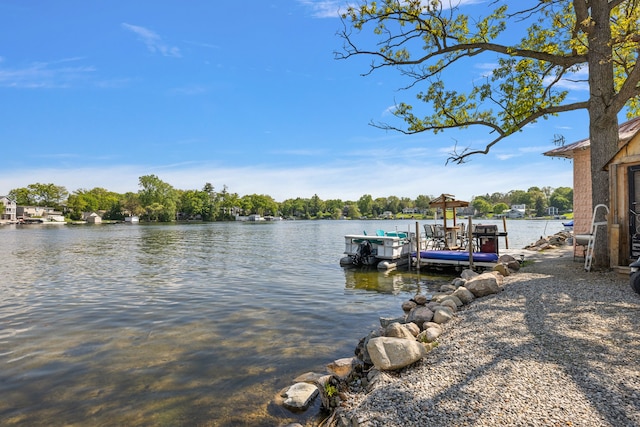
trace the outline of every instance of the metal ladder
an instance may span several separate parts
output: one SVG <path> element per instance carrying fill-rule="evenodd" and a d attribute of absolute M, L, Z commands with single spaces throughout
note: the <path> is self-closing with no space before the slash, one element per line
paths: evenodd
<path fill-rule="evenodd" d="M 599 204 L 594 207 L 594 209 L 592 218 L 591 229 L 586 247 L 585 254 L 585 261 L 584 268 L 588 273 L 591 269 L 593 258 L 594 249 L 598 230 L 599 226 L 607 225 L 606 217 L 609 213 L 609 208 L 603 204 Z M 604 208 L 606 212 L 603 216 L 605 220 L 596 222 L 597 211 L 600 207 Z"/>

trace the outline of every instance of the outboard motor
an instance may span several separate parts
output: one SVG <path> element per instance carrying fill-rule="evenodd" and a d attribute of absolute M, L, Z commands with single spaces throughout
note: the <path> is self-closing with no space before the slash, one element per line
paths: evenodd
<path fill-rule="evenodd" d="M 356 265 L 362 265 L 366 262 L 368 258 L 372 253 L 372 248 L 371 244 L 369 240 L 364 240 L 359 246 L 354 257 L 353 263 Z"/>
<path fill-rule="evenodd" d="M 631 287 L 635 292 L 640 294 L 640 257 L 636 261 L 630 264 L 630 283 Z"/>

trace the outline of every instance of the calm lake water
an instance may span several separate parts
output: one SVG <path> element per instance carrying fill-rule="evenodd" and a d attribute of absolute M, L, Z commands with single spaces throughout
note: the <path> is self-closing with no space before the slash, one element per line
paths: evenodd
<path fill-rule="evenodd" d="M 401 315 L 401 303 L 419 291 L 425 293 L 449 278 L 404 271 L 385 273 L 356 271 L 339 267 L 346 233 L 416 229 L 413 221 L 289 221 L 260 224 L 234 223 L 155 225 L 39 226 L 0 226 L 0 278 L 0 425 L 97 426 L 234 426 L 239 425 L 270 426 L 288 422 L 313 422 L 318 412 L 317 406 L 303 414 L 294 414 L 272 403 L 273 396 L 305 371 L 323 372 L 326 364 L 338 358 L 352 356 L 358 340 L 378 325 L 378 317 Z M 518 248 L 562 229 L 561 221 L 519 221 L 507 221 L 510 248 Z"/>

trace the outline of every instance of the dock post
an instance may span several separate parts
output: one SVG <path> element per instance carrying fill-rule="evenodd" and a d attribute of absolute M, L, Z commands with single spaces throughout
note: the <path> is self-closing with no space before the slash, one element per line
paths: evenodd
<path fill-rule="evenodd" d="M 472 221 L 472 217 L 468 215 L 468 225 L 467 229 L 468 237 L 467 235 L 468 241 L 469 263 L 469 269 L 473 270 L 474 269 L 473 262 L 473 238 Z"/>
<path fill-rule="evenodd" d="M 503 223 L 503 229 L 505 233 L 505 249 L 509 249 L 508 242 L 508 236 L 506 235 L 507 231 L 506 222 L 506 217 L 504 216 L 502 217 Z"/>
<path fill-rule="evenodd" d="M 420 236 L 419 222 L 417 221 L 415 222 L 416 238 L 416 266 L 418 273 L 420 270 L 420 251 L 421 249 L 420 245 L 421 241 Z"/>

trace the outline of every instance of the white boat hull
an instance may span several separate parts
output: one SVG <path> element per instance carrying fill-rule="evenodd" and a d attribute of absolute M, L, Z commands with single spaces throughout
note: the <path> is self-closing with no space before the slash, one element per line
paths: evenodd
<path fill-rule="evenodd" d="M 415 237 L 415 233 L 385 233 L 385 236 L 353 235 L 345 235 L 345 256 L 340 261 L 340 266 L 377 266 L 378 269 L 385 270 L 393 269 L 409 263 L 412 250 L 415 248 L 413 241 Z"/>

